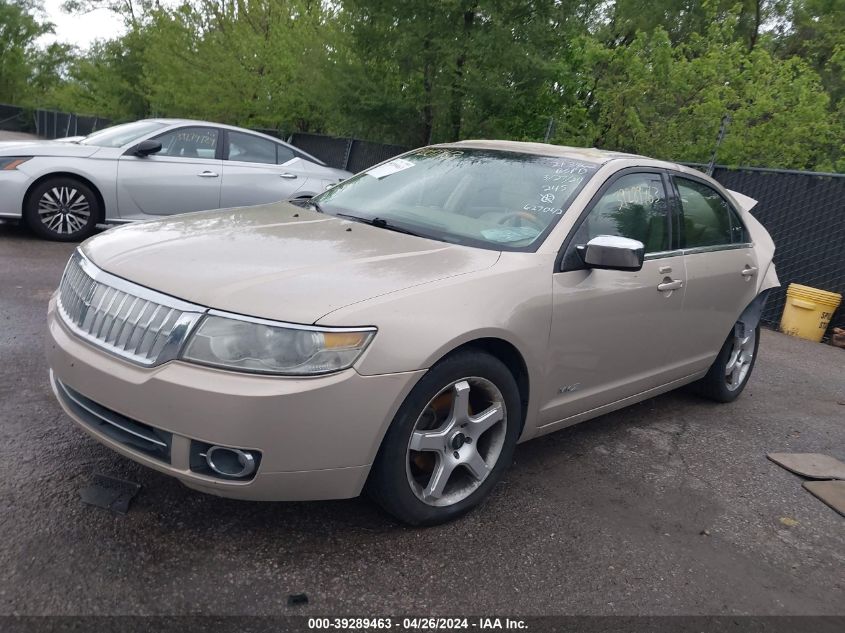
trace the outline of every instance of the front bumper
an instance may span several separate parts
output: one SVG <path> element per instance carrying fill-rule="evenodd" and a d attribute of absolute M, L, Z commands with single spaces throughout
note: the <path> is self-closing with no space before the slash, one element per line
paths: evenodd
<path fill-rule="evenodd" d="M 12 170 L 0 170 L 0 218 L 18 218 L 22 216 L 22 210 L 24 194 L 32 180 L 29 175 L 18 169 Z"/>
<path fill-rule="evenodd" d="M 133 460 L 176 477 L 189 487 L 222 496 L 258 500 L 305 500 L 355 497 L 361 492 L 383 436 L 402 401 L 424 371 L 362 377 L 353 368 L 333 375 L 309 378 L 272 377 L 241 374 L 175 361 L 153 368 L 138 367 L 99 350 L 75 336 L 63 324 L 52 299 L 49 306 L 47 354 L 54 391 L 67 414 L 97 440 Z M 102 432 L 68 396 L 70 392 L 118 415 L 160 432 L 169 439 L 169 458 L 157 458 Z M 191 441 L 261 451 L 261 460 L 255 477 L 249 481 L 226 480 L 192 471 L 190 457 Z"/>

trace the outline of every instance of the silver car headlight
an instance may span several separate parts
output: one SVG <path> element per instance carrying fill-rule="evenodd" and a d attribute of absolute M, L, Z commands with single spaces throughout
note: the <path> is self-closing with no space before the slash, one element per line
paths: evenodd
<path fill-rule="evenodd" d="M 207 365 L 248 372 L 283 375 L 316 375 L 338 371 L 350 367 L 365 349 L 375 333 L 375 328 L 324 328 L 283 324 L 254 319 L 231 318 L 209 314 L 201 322 L 181 356 L 183 360 Z"/>

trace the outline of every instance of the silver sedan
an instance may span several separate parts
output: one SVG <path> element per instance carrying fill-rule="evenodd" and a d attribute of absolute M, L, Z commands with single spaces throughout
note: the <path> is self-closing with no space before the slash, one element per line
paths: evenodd
<path fill-rule="evenodd" d="M 130 222 L 186 212 L 260 204 L 295 198 L 308 199 L 352 174 L 329 167 L 316 158 L 278 139 L 240 128 L 201 121 L 165 119 L 150 119 L 111 127 L 77 140 L 47 141 L 19 141 L 0 143 L 0 218 L 21 218 L 42 238 L 73 242 L 89 236 L 97 224 Z"/>

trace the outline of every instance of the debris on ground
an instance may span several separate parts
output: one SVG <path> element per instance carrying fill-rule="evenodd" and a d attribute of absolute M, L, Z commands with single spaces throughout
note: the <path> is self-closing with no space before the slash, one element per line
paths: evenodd
<path fill-rule="evenodd" d="M 838 479 L 845 480 L 845 463 L 833 457 L 817 453 L 770 453 L 766 456 L 773 462 L 794 473 L 812 479 Z"/>
<path fill-rule="evenodd" d="M 308 604 L 308 599 L 307 595 L 303 593 L 297 594 L 289 594 L 287 600 L 287 606 L 298 606 Z"/>
<path fill-rule="evenodd" d="M 118 514 L 124 515 L 128 512 L 130 503 L 140 490 L 142 486 L 136 483 L 117 478 L 95 473 L 91 483 L 80 491 L 81 500 L 85 503 L 110 510 Z"/>
<path fill-rule="evenodd" d="M 845 481 L 831 480 L 826 481 L 808 481 L 803 484 L 804 488 L 824 503 L 833 509 L 841 515 L 845 517 Z"/>

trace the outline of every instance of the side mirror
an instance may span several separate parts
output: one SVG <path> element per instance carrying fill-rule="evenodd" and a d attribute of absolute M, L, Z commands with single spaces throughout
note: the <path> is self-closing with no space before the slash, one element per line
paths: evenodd
<path fill-rule="evenodd" d="M 142 141 L 132 148 L 131 153 L 140 157 L 144 157 L 159 152 L 162 148 L 161 142 L 149 139 Z"/>
<path fill-rule="evenodd" d="M 589 268 L 630 271 L 638 271 L 642 268 L 644 259 L 644 244 L 640 241 L 622 237 L 605 235 L 601 235 L 592 239 L 585 245 L 575 247 L 584 262 Z"/>

